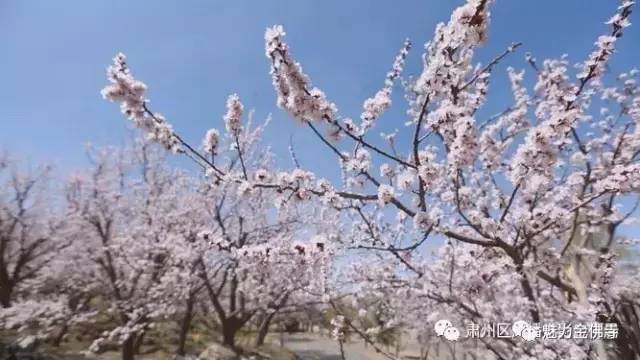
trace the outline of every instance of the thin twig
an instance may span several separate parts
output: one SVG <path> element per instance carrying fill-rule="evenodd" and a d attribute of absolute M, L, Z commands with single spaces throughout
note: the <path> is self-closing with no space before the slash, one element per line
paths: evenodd
<path fill-rule="evenodd" d="M 514 52 L 518 47 L 522 45 L 522 42 L 517 42 L 508 47 L 504 52 L 492 60 L 492 61 L 479 71 L 475 73 L 473 77 L 458 90 L 462 91 L 472 84 L 484 73 L 491 72 L 493 67 L 500 61 L 510 53 Z"/>

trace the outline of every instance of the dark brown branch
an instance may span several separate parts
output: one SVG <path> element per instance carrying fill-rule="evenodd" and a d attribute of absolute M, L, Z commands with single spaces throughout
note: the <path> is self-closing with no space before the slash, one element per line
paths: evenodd
<path fill-rule="evenodd" d="M 520 187 L 520 182 L 519 182 L 514 189 L 500 219 L 500 223 L 502 223 L 504 220 L 515 198 L 516 194 Z"/>

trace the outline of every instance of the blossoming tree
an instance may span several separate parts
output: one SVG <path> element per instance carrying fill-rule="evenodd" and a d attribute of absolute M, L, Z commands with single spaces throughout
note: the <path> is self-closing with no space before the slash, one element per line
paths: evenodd
<path fill-rule="evenodd" d="M 52 203 L 54 197 L 50 195 L 48 185 L 49 169 L 45 168 L 30 172 L 20 171 L 7 154 L 0 154 L 0 304 L 5 308 L 10 307 L 17 298 L 27 296 L 30 290 L 29 282 L 36 278 L 56 253 L 65 247 L 66 243 L 59 235 L 62 222 L 54 215 Z"/>
<path fill-rule="evenodd" d="M 633 2 L 624 0 L 607 23 L 609 31 L 598 38 L 593 51 L 573 75 L 567 57 L 539 62 L 527 55 L 523 64 L 533 75 L 526 79 L 524 70 L 507 69 L 513 96 L 503 112 L 486 120 L 478 115 L 489 94 L 489 83 L 501 60 L 521 46 L 516 42 L 487 64 L 474 64 L 474 52 L 487 38 L 491 3 L 486 0 L 469 0 L 454 11 L 449 22 L 437 25 L 434 36 L 425 46 L 422 73 L 402 82 L 409 105 L 405 124 L 412 131 L 404 140 L 394 134 L 375 140 L 372 131 L 391 104 L 391 95 L 411 46 L 408 40 L 402 47 L 381 89 L 365 101 L 358 121 L 348 117 L 320 90 L 313 87 L 286 43 L 282 26 L 268 28 L 264 37 L 278 106 L 315 133 L 328 153 L 335 155 L 345 181 L 334 185 L 302 170 L 279 174 L 251 171 L 239 151 L 240 171 L 223 167 L 182 139 L 163 116 L 148 109 L 144 84 L 133 78 L 122 55 L 118 55 L 108 73 L 111 84 L 102 92 L 105 97 L 121 103 L 122 111 L 152 139 L 171 151 L 188 155 L 204 168 L 214 187 L 232 186 L 242 193 L 272 192 L 278 209 L 286 209 L 293 199 L 303 202 L 318 199 L 326 206 L 341 211 L 349 230 L 334 243 L 343 251 L 354 251 L 359 260 L 344 273 L 357 283 L 368 302 L 375 299 L 386 308 L 387 327 L 400 322 L 413 329 L 423 329 L 425 323 L 445 314 L 460 325 L 485 321 L 594 321 L 616 323 L 621 334 L 617 342 L 560 340 L 521 341 L 515 338 L 478 339 L 476 353 L 497 358 L 606 358 L 608 354 L 629 359 L 640 354 L 640 340 L 636 322 L 638 288 L 632 274 L 619 266 L 622 243 L 616 233 L 636 209 L 629 205 L 640 188 L 640 95 L 636 85 L 637 69 L 607 81 L 605 72 L 618 40 L 628 26 Z M 242 127 L 238 119 L 243 107 L 234 95 L 229 98 L 225 127 L 237 150 L 242 148 Z M 360 329 L 358 320 L 339 316 L 340 327 L 349 327 L 367 340 L 379 329 Z M 220 132 L 208 131 L 205 149 L 214 156 Z M 423 248 L 425 243 L 442 244 L 432 257 Z"/>

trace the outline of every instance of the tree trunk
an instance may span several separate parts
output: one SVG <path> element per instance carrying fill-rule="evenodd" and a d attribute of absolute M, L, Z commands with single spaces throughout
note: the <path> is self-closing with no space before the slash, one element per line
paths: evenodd
<path fill-rule="evenodd" d="M 346 360 L 344 349 L 343 341 L 342 340 L 338 340 L 340 353 L 340 359 L 342 360 Z"/>
<path fill-rule="evenodd" d="M 135 354 L 140 354 L 141 352 L 140 350 L 143 344 L 145 334 L 143 331 L 139 336 L 135 337 L 134 335 L 135 342 L 134 340 L 134 350 Z"/>
<path fill-rule="evenodd" d="M 264 344 L 265 339 L 268 333 L 270 325 L 272 321 L 280 309 L 287 303 L 290 293 L 286 293 L 280 300 L 278 304 L 273 308 L 273 312 L 266 314 L 262 319 L 261 323 L 260 323 L 256 340 L 256 346 L 260 346 Z"/>
<path fill-rule="evenodd" d="M 61 343 L 63 338 L 66 334 L 68 330 L 68 324 L 65 322 L 62 326 L 60 330 L 56 335 L 52 342 L 52 345 L 55 347 L 59 347 Z"/>
<path fill-rule="evenodd" d="M 222 327 L 223 345 L 231 348 L 235 348 L 235 338 L 237 333 L 241 327 L 241 323 L 238 319 L 234 318 L 229 318 L 222 322 Z"/>
<path fill-rule="evenodd" d="M 263 345 L 267 335 L 271 322 L 275 316 L 276 312 L 272 312 L 274 313 L 268 314 L 267 314 L 262 320 L 258 328 L 257 335 L 255 343 L 256 346 L 260 346 Z"/>
<path fill-rule="evenodd" d="M 599 246 L 593 243 L 592 238 L 595 235 L 587 235 L 585 236 L 577 235 L 573 241 L 569 250 L 569 263 L 565 268 L 565 274 L 572 284 L 577 293 L 577 301 L 584 304 L 588 303 L 588 285 L 593 276 L 594 269 L 593 264 L 585 260 L 581 254 L 574 249 L 582 249 L 599 250 Z M 595 351 L 600 360 L 608 360 L 609 357 L 603 342 L 601 339 L 595 339 L 594 344 Z M 602 233 L 596 235 L 602 237 Z M 613 237 L 613 234 L 608 235 Z"/>
<path fill-rule="evenodd" d="M 187 300 L 185 313 L 182 319 L 180 327 L 179 342 L 177 352 L 178 355 L 184 356 L 186 352 L 185 353 L 186 342 L 187 336 L 190 329 L 193 313 L 194 304 L 195 302 L 193 296 L 189 296 Z"/>
<path fill-rule="evenodd" d="M 11 305 L 11 300 L 12 288 L 7 284 L 2 283 L 1 285 L 0 283 L 0 305 L 4 308 L 9 308 Z"/>
<path fill-rule="evenodd" d="M 223 327 L 223 345 L 227 346 L 232 348 L 235 347 L 235 338 L 236 332 L 235 330 L 228 327 Z"/>
<path fill-rule="evenodd" d="M 122 345 L 122 353 L 121 351 L 122 356 L 122 360 L 134 360 L 135 358 L 135 337 L 134 335 L 130 335 L 125 341 Z"/>
<path fill-rule="evenodd" d="M 284 329 L 281 325 L 280 330 L 280 346 L 283 347 L 284 347 L 285 340 L 284 333 Z"/>

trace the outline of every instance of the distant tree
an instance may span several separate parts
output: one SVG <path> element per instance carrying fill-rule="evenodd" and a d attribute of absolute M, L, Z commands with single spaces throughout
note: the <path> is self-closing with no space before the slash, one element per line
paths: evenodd
<path fill-rule="evenodd" d="M 17 297 L 29 295 L 29 282 L 39 275 L 58 251 L 65 247 L 67 243 L 59 236 L 62 221 L 54 212 L 54 204 L 55 198 L 49 185 L 49 177 L 50 169 L 46 167 L 31 171 L 19 169 L 16 163 L 6 154 L 0 154 L 0 305 L 5 308 L 10 307 Z"/>

